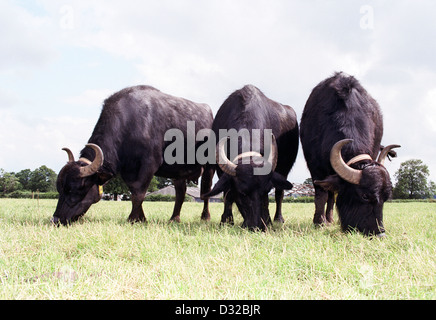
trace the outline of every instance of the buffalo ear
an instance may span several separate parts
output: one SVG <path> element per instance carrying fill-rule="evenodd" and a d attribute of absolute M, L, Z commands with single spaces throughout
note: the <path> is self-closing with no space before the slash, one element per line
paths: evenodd
<path fill-rule="evenodd" d="M 224 192 L 230 189 L 230 186 L 231 176 L 226 173 L 224 173 L 211 191 L 205 194 L 200 195 L 202 200 L 203 200 L 216 195 L 222 192 Z"/>
<path fill-rule="evenodd" d="M 98 172 L 97 175 L 97 184 L 99 185 L 103 185 L 107 182 L 114 177 L 114 175 L 110 173 L 104 172 Z"/>
<path fill-rule="evenodd" d="M 332 175 L 328 176 L 325 180 L 315 180 L 314 183 L 315 184 L 323 188 L 324 190 L 334 192 L 338 191 L 340 187 L 341 179 L 338 175 L 334 174 L 336 175 Z"/>
<path fill-rule="evenodd" d="M 289 190 L 293 188 L 293 184 L 286 180 L 286 178 L 280 174 L 276 172 L 273 172 L 271 180 L 273 185 L 276 189 L 287 190 Z"/>

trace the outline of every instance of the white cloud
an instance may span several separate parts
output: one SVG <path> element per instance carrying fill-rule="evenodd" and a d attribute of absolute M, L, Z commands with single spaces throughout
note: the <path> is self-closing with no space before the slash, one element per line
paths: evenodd
<path fill-rule="evenodd" d="M 208 104 L 216 111 L 230 93 L 248 83 L 256 85 L 271 98 L 294 107 L 300 120 L 304 105 L 313 87 L 336 70 L 355 75 L 381 105 L 385 121 L 384 144 L 398 143 L 404 146 L 397 151 L 400 157 L 389 165 L 393 170 L 409 157 L 422 158 L 429 166 L 436 182 L 436 163 L 434 157 L 435 111 L 436 55 L 436 30 L 433 15 L 436 4 L 432 1 L 401 1 L 391 2 L 367 1 L 363 3 L 338 1 L 319 2 L 295 1 L 198 1 L 194 0 L 180 1 L 169 0 L 161 1 L 93 1 L 77 0 L 68 5 L 51 0 L 40 0 L 43 9 L 36 13 L 32 8 L 25 9 L 9 3 L 0 3 L 0 26 L 7 31 L 0 53 L 0 77 L 9 73 L 25 72 L 30 65 L 44 68 L 51 59 L 67 47 L 73 59 L 75 48 L 91 48 L 132 65 L 137 72 L 131 75 L 117 73 L 119 83 L 152 85 L 165 92 Z M 10 129 L 18 128 L 20 133 L 10 134 L 0 142 L 12 144 L 30 144 L 20 131 L 30 135 L 35 132 L 44 142 L 39 147 L 46 152 L 45 158 L 56 158 L 61 142 L 69 142 L 77 153 L 89 137 L 93 126 L 97 120 L 99 109 L 93 109 L 86 121 L 78 110 L 101 104 L 114 90 L 108 90 L 107 73 L 99 80 L 96 68 L 88 68 L 95 82 L 84 89 L 72 83 L 71 94 L 66 93 L 53 99 L 54 94 L 45 86 L 34 83 L 30 84 L 46 92 L 48 103 L 62 102 L 61 107 L 66 109 L 76 106 L 69 119 L 49 121 L 47 116 L 31 119 L 41 124 L 39 128 L 22 121 L 18 111 L 9 115 Z M 12 84 L 9 89 L 0 89 L 0 101 L 17 108 L 24 105 L 18 93 L 22 88 Z M 297 164 L 291 174 L 291 181 L 302 181 L 309 176 L 300 151 Z M 374 18 L 373 29 L 361 29 L 362 4 L 373 7 Z M 59 73 L 65 72 L 54 81 L 67 81 L 70 76 L 66 60 Z M 84 124 L 71 125 L 76 114 Z M 9 165 L 7 161 L 0 159 L 0 167 Z M 108 69 L 119 70 L 119 66 L 106 65 Z M 75 135 L 74 126 L 83 131 Z M 44 149 L 44 145 L 50 145 L 51 149 Z M 100 61 L 91 61 L 95 66 Z"/>
<path fill-rule="evenodd" d="M 0 74 L 4 74 L 8 76 L 17 74 L 21 75 L 25 75 L 29 72 L 28 68 L 37 66 L 41 67 L 51 60 L 55 54 L 47 33 L 50 27 L 50 20 L 44 17 L 38 17 L 31 14 L 21 7 L 13 5 L 11 2 L 3 1 L 0 4 L 0 28 L 2 31 L 0 57 Z"/>
<path fill-rule="evenodd" d="M 10 89 L 4 88 L 0 88 L 0 109 L 5 108 L 10 108 L 14 106 L 16 106 L 22 103 L 23 98 L 19 96 L 14 92 Z"/>
<path fill-rule="evenodd" d="M 62 102 L 73 107 L 76 113 L 83 111 L 89 112 L 91 106 L 92 110 L 92 115 L 94 116 L 97 111 L 97 117 L 101 110 L 96 107 L 98 106 L 102 106 L 105 99 L 109 97 L 114 92 L 110 89 L 89 89 L 75 96 L 71 96 L 63 97 Z"/>
<path fill-rule="evenodd" d="M 46 165 L 55 170 L 59 170 L 66 161 L 66 157 L 64 153 L 61 149 L 68 146 L 76 155 L 81 150 L 92 132 L 94 121 L 86 118 L 71 117 L 47 118 L 28 117 L 22 114 L 17 114 L 13 112 L 0 109 L 0 119 L 2 119 L 2 126 L 0 126 L 0 144 L 2 148 L 0 155 L 0 168 L 4 168 L 7 171 L 19 171 L 27 168 L 34 169 L 42 165 Z"/>
<path fill-rule="evenodd" d="M 436 138 L 436 87 L 433 87 L 432 89 L 428 91 L 424 98 L 424 100 L 422 106 L 424 117 L 424 122 L 426 125 L 429 131 L 434 133 L 433 139 L 435 136 Z"/>

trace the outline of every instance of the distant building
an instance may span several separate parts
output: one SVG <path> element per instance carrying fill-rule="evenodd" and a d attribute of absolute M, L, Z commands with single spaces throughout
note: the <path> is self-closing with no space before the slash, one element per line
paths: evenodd
<path fill-rule="evenodd" d="M 296 198 L 301 197 L 306 197 L 315 196 L 315 190 L 312 184 L 303 184 L 293 183 L 293 189 L 289 190 L 285 190 L 284 195 L 284 197 L 292 197 Z M 273 188 L 272 192 L 270 192 L 269 196 L 274 196 L 275 194 L 275 190 Z"/>

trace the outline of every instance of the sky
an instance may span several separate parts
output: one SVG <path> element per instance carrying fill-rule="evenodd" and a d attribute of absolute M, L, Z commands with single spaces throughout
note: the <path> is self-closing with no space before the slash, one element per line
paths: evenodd
<path fill-rule="evenodd" d="M 166 93 L 209 105 L 215 114 L 230 93 L 252 83 L 271 99 L 294 107 L 299 122 L 306 101 L 315 86 L 336 71 L 343 71 L 356 77 L 380 105 L 384 116 L 383 145 L 400 144 L 397 158 L 385 164 L 392 178 L 402 162 L 412 159 L 420 159 L 429 167 L 431 180 L 436 181 L 436 22 L 436 2 L 431 0 L 354 1 L 226 0 L 125 0 L 121 1 L 95 0 L 54 1 L 0 0 L 0 167 L 8 172 L 47 166 L 58 173 L 68 159 L 63 147 L 69 147 L 77 157 L 89 138 L 100 113 L 104 99 L 125 87 L 142 84 L 151 85 Z M 300 145 L 298 158 L 288 178 L 292 182 L 303 182 L 309 175 Z"/>

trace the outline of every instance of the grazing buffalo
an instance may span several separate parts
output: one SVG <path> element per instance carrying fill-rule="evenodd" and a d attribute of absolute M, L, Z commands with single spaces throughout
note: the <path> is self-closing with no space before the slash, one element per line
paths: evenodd
<path fill-rule="evenodd" d="M 335 73 L 332 77 L 328 78 L 315 87 L 307 101 L 302 115 L 300 133 L 304 155 L 315 186 L 315 213 L 313 221 L 316 225 L 333 223 L 333 207 L 337 193 L 336 203 L 341 226 L 344 231 L 355 229 L 367 235 L 373 235 L 384 236 L 383 215 L 383 204 L 390 198 L 392 191 L 392 186 L 389 174 L 384 165 L 385 157 L 390 156 L 397 156 L 395 152 L 390 150 L 401 146 L 391 145 L 385 148 L 380 145 L 383 133 L 383 120 L 379 105 L 367 92 L 354 77 L 341 73 Z"/>
<path fill-rule="evenodd" d="M 268 99 L 258 88 L 248 85 L 229 96 L 220 108 L 215 117 L 212 128 L 216 137 L 220 136 L 220 140 L 216 151 L 218 164 L 217 172 L 219 180 L 210 193 L 203 195 L 203 197 L 209 197 L 224 191 L 224 212 L 221 219 L 222 223 L 233 223 L 232 204 L 235 202 L 244 219 L 243 226 L 252 230 L 256 229 L 265 230 L 271 222 L 268 206 L 268 193 L 274 186 L 277 206 L 275 217 L 275 221 L 283 221 L 281 206 L 284 190 L 292 188 L 292 184 L 285 180 L 295 161 L 298 150 L 299 138 L 298 126 L 295 113 L 292 108 Z M 236 151 L 231 157 L 232 141 Z"/>
<path fill-rule="evenodd" d="M 196 162 L 190 162 L 168 164 L 164 158 L 165 149 L 171 142 L 164 138 L 167 131 L 171 129 L 179 129 L 184 135 L 186 144 L 188 121 L 195 124 L 195 133 L 202 129 L 210 129 L 213 121 L 213 115 L 208 105 L 195 103 L 182 98 L 174 97 L 149 86 L 136 86 L 121 90 L 105 100 L 101 114 L 87 145 L 81 152 L 79 161 L 75 161 L 72 152 L 66 148 L 62 149 L 68 153 L 69 161 L 61 170 L 58 176 L 57 185 L 59 200 L 52 221 L 56 223 L 68 224 L 85 214 L 89 207 L 100 200 L 99 187 L 119 173 L 131 192 L 132 210 L 128 219 L 132 222 L 146 222 L 142 206 L 147 189 L 154 175 L 174 179 L 176 194 L 176 200 L 171 220 L 178 221 L 186 190 L 186 180 L 197 180 L 204 168 Z M 202 188 L 203 193 L 209 191 L 211 186 L 213 171 L 203 173 Z M 203 208 L 202 219 L 210 219 L 207 199 Z"/>

